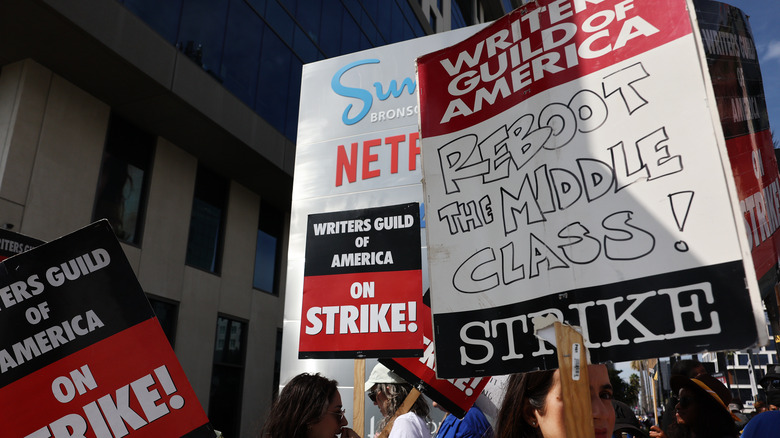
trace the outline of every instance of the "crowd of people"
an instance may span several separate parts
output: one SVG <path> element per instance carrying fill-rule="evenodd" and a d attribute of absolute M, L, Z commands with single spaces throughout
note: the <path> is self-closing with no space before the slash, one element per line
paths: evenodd
<path fill-rule="evenodd" d="M 695 359 L 675 362 L 671 378 L 672 396 L 667 404 L 660 424 L 645 429 L 627 404 L 613 399 L 613 390 L 606 365 L 589 365 L 588 370 L 594 437 L 599 438 L 756 438 L 780 437 L 780 366 L 773 367 L 760 382 L 766 393 L 767 401 L 754 404 L 756 412 L 749 416 L 744 415 L 726 386 L 707 372 L 704 366 Z M 504 397 L 496 418 L 492 423 L 475 404 L 461 419 L 447 413 L 436 431 L 432 432 L 429 426 L 431 410 L 424 396 L 419 396 L 409 405 L 401 407 L 415 388 L 383 364 L 376 364 L 365 384 L 366 393 L 382 415 L 375 438 L 537 438 L 566 438 L 564 407 L 560 370 L 538 371 L 511 375 L 506 382 Z M 261 438 L 360 438 L 359 434 L 349 427 L 337 382 L 319 374 L 303 373 L 294 377 L 286 384 L 274 403 L 261 432 Z"/>

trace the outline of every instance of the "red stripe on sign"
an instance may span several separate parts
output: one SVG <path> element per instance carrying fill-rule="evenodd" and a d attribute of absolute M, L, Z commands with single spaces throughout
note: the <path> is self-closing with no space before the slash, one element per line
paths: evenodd
<path fill-rule="evenodd" d="M 726 144 L 737 189 L 739 201 L 752 251 L 753 262 L 759 279 L 772 270 L 780 257 L 780 184 L 780 178 L 777 172 L 777 163 L 772 141 L 771 131 L 767 129 L 760 132 L 728 139 Z"/>
<path fill-rule="evenodd" d="M 3 421 L 3 436 L 25 437 L 74 436 L 125 436 L 132 438 L 178 437 L 209 422 L 156 318 L 152 318 L 79 351 L 13 383 L 0 389 L 0 417 Z"/>
<path fill-rule="evenodd" d="M 429 137 L 462 130 L 499 114 L 535 95 L 631 58 L 690 34 L 692 30 L 685 0 L 628 1 L 608 0 L 598 2 L 568 2 L 539 0 L 513 12 L 461 43 L 418 58 L 419 93 L 422 136 Z"/>
<path fill-rule="evenodd" d="M 311 276 L 304 278 L 303 305 L 299 351 L 303 352 L 423 349 L 422 325 L 420 318 L 422 303 L 422 270 L 364 273 L 337 275 Z"/>

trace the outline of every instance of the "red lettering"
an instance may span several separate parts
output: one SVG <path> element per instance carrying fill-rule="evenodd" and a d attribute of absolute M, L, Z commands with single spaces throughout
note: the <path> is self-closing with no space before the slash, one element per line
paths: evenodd
<path fill-rule="evenodd" d="M 344 145 L 339 145 L 337 155 L 337 163 L 336 184 L 337 188 L 343 184 L 343 175 L 346 171 L 348 181 L 353 184 L 356 180 L 357 174 L 357 163 L 358 145 L 356 142 L 351 144 L 351 158 L 347 157 Z"/>
<path fill-rule="evenodd" d="M 381 139 L 373 139 L 364 141 L 363 146 L 363 154 L 362 179 L 367 179 L 380 176 L 380 170 L 378 169 L 370 170 L 370 163 L 378 160 L 378 154 L 371 154 L 370 148 L 372 147 L 381 145 Z"/>
<path fill-rule="evenodd" d="M 385 144 L 391 144 L 391 173 L 394 174 L 398 173 L 399 149 L 399 143 L 405 141 L 406 135 L 396 135 L 398 136 L 387 137 L 385 140 Z"/>
<path fill-rule="evenodd" d="M 412 171 L 416 170 L 416 157 L 421 154 L 421 150 L 419 146 L 418 147 L 419 132 L 414 132 L 409 135 L 409 170 Z"/>
<path fill-rule="evenodd" d="M 337 149 L 336 170 L 336 188 L 345 184 L 344 177 L 347 179 L 346 183 L 356 183 L 358 176 L 358 161 L 362 162 L 360 179 L 365 180 L 381 176 L 382 169 L 378 168 L 372 169 L 370 164 L 379 161 L 379 153 L 372 153 L 371 148 L 378 146 L 383 146 L 381 138 L 364 140 L 362 147 L 362 159 L 358 155 L 358 143 L 354 142 L 350 144 L 349 152 L 344 145 L 339 145 Z M 407 136 L 402 134 L 386 137 L 383 145 L 390 145 L 390 173 L 395 174 L 399 173 L 400 151 L 402 144 L 407 141 Z M 408 155 L 409 162 L 408 167 L 409 171 L 415 171 L 417 157 L 422 153 L 419 144 L 419 132 L 413 132 L 408 135 L 409 148 Z"/>

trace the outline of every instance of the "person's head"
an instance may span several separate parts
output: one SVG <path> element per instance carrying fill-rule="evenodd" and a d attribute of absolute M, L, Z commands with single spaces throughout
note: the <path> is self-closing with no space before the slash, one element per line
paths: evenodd
<path fill-rule="evenodd" d="M 384 418 L 380 425 L 380 429 L 392 417 L 412 390 L 413 386 L 382 364 L 378 363 L 373 369 L 368 379 L 365 384 L 366 391 L 370 399 L 379 409 Z M 411 407 L 410 411 L 421 417 L 425 418 L 429 416 L 430 409 L 424 398 L 420 396 Z"/>
<path fill-rule="evenodd" d="M 533 437 L 566 438 L 560 370 L 548 370 L 512 375 L 507 382 L 505 396 L 498 417 L 495 438 L 509 438 L 514 437 L 529 438 Z M 594 428 L 596 438 L 611 438 L 615 422 L 615 412 L 612 405 L 612 390 L 606 366 L 602 365 L 588 365 L 591 405 Z"/>
<path fill-rule="evenodd" d="M 639 438 L 645 438 L 648 436 L 641 428 L 640 422 L 631 408 L 625 403 L 613 399 L 612 402 L 615 412 L 615 426 L 613 436 L 622 438 L 624 434 Z"/>
<path fill-rule="evenodd" d="M 703 364 L 697 360 L 693 359 L 688 359 L 684 360 L 679 360 L 674 363 L 671 369 L 671 375 L 681 375 L 686 377 L 691 378 L 695 377 L 701 374 L 707 374 L 707 371 Z"/>
<path fill-rule="evenodd" d="M 766 375 L 759 381 L 759 385 L 765 390 L 767 400 L 768 410 L 777 410 L 778 406 L 780 406 L 780 365 L 768 366 Z"/>
<path fill-rule="evenodd" d="M 765 402 L 761 401 L 756 401 L 753 406 L 756 413 L 761 413 L 767 411 L 767 406 Z"/>
<path fill-rule="evenodd" d="M 736 436 L 737 431 L 734 417 L 728 407 L 732 397 L 730 391 L 719 381 L 707 373 L 694 378 L 689 378 L 682 376 L 673 376 L 671 380 L 672 389 L 678 394 L 679 400 L 676 406 L 676 416 L 677 422 L 689 428 L 695 437 L 722 436 Z"/>
<path fill-rule="evenodd" d="M 335 435 L 340 434 L 342 430 L 348 423 L 344 415 L 341 398 L 337 388 L 337 382 L 317 374 L 302 373 L 292 378 L 284 387 L 274 403 L 262 431 L 261 437 L 280 438 L 331 438 Z"/>

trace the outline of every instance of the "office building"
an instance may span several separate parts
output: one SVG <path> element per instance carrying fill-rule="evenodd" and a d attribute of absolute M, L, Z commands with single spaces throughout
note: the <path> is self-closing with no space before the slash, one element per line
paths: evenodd
<path fill-rule="evenodd" d="M 109 219 L 199 398 L 215 427 L 229 438 L 254 436 L 278 386 L 287 235 L 294 162 L 301 65 L 305 63 L 497 18 L 512 7 L 509 1 L 355 0 L 82 0 L 5 0 L 0 7 L 0 226 L 46 241 L 65 235 L 101 218 Z"/>

